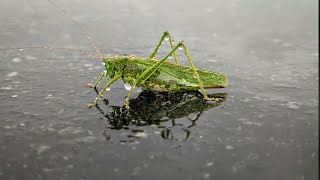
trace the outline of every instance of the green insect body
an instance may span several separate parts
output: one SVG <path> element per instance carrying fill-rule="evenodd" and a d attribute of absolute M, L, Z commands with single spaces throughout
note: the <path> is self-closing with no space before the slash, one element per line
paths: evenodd
<path fill-rule="evenodd" d="M 172 91 L 178 91 L 176 92 L 196 90 L 200 88 L 196 78 L 193 73 L 192 69 L 190 67 L 174 64 L 169 62 L 165 62 L 159 66 L 159 67 L 143 84 L 135 85 L 139 88 L 143 90 L 159 91 L 163 92 Z M 105 63 L 107 74 L 106 75 L 108 79 L 112 79 L 116 74 L 122 71 L 122 75 L 121 77 L 124 83 L 129 83 L 132 87 L 140 74 L 160 61 L 157 59 L 141 58 L 119 57 L 115 57 L 113 58 L 108 58 L 103 60 Z M 202 70 L 197 70 L 197 72 L 201 78 L 201 81 L 203 85 L 203 88 L 222 88 L 228 85 L 227 84 L 226 77 L 223 75 L 218 73 Z"/>
<path fill-rule="evenodd" d="M 129 99 L 135 86 L 144 90 L 158 91 L 162 92 L 169 91 L 176 91 L 180 92 L 200 89 L 203 95 L 205 100 L 216 100 L 218 99 L 208 97 L 203 89 L 208 88 L 223 88 L 227 86 L 228 82 L 227 77 L 219 73 L 203 70 L 199 70 L 194 67 L 192 60 L 184 43 L 180 41 L 175 47 L 168 31 L 165 31 L 161 37 L 154 51 L 149 58 L 124 57 L 118 57 L 102 58 L 102 61 L 105 65 L 106 70 L 102 74 L 98 80 L 94 85 L 90 84 L 88 85 L 94 89 L 105 76 L 109 80 L 97 97 L 93 104 L 88 105 L 91 106 L 95 106 L 107 88 L 121 77 L 123 82 L 130 84 L 131 88 L 126 99 L 126 108 L 129 108 Z M 172 49 L 164 58 L 160 59 L 154 58 L 163 41 L 165 38 L 169 40 L 170 45 Z M 175 52 L 178 48 L 182 48 L 191 66 L 190 67 L 179 65 Z M 175 58 L 175 63 L 165 62 L 171 55 Z"/>

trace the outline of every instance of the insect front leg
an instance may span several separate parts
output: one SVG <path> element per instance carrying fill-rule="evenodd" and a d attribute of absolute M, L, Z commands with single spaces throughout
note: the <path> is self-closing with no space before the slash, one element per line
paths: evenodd
<path fill-rule="evenodd" d="M 159 42 L 158 43 L 155 49 L 152 54 L 151 54 L 149 58 L 151 59 L 152 58 L 155 56 L 158 50 L 162 44 L 163 41 L 167 36 L 172 50 L 174 47 L 173 41 L 169 32 L 168 31 L 164 31 L 162 35 Z M 175 52 L 173 52 L 173 56 L 175 60 L 175 63 L 178 64 L 178 60 Z"/>
<path fill-rule="evenodd" d="M 130 97 L 132 93 L 134 88 L 135 88 L 136 84 L 136 82 L 132 85 L 131 86 L 131 87 L 128 93 L 125 103 L 126 109 L 127 109 L 131 108 L 129 107 L 129 103 Z"/>
<path fill-rule="evenodd" d="M 92 88 L 96 88 L 96 87 L 100 82 L 105 75 L 105 74 L 103 71 L 101 75 L 94 85 L 89 83 L 86 85 Z"/>
<path fill-rule="evenodd" d="M 87 105 L 90 107 L 98 105 L 97 104 L 97 103 L 102 96 L 104 92 L 109 86 L 115 82 L 122 76 L 122 72 L 117 73 L 111 80 L 110 79 L 99 94 L 95 101 L 91 104 Z"/>

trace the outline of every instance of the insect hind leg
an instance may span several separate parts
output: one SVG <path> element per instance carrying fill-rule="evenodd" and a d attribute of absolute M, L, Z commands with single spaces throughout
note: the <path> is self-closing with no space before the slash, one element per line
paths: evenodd
<path fill-rule="evenodd" d="M 134 88 L 135 88 L 136 84 L 136 82 L 132 85 L 131 86 L 131 87 L 128 93 L 125 103 L 126 109 L 127 109 L 131 108 L 129 107 L 130 101 L 129 103 L 130 99 L 130 98 Z"/>
<path fill-rule="evenodd" d="M 187 49 L 187 48 L 183 42 L 182 41 L 180 45 L 184 48 L 183 49 L 185 54 L 190 64 L 193 71 L 193 73 L 197 80 L 199 86 L 201 90 L 202 95 L 203 95 L 205 100 L 215 100 L 215 98 L 209 98 L 206 93 L 203 87 L 203 85 L 201 81 L 198 73 L 195 67 L 194 66 L 193 62 L 189 53 Z"/>
<path fill-rule="evenodd" d="M 173 41 L 169 32 L 167 31 L 166 31 L 164 32 L 163 33 L 155 49 L 151 55 L 149 57 L 150 59 L 154 57 L 162 44 L 163 41 L 167 36 L 172 50 L 174 47 Z M 173 53 L 174 60 L 175 58 L 175 63 L 178 64 L 178 61 L 175 51 Z"/>

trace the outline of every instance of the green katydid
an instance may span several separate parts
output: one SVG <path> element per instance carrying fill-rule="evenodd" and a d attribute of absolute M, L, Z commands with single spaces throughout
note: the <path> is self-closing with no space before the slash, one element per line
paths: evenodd
<path fill-rule="evenodd" d="M 203 70 L 199 70 L 194 67 L 192 60 L 184 43 L 180 41 L 175 47 L 169 32 L 165 31 L 162 35 L 154 51 L 149 58 L 142 58 L 126 56 L 122 57 L 116 57 L 102 58 L 103 63 L 105 64 L 106 71 L 103 72 L 100 77 L 94 85 L 89 84 L 90 87 L 95 88 L 104 77 L 110 78 L 109 80 L 101 91 L 96 99 L 89 107 L 95 106 L 107 88 L 121 77 L 123 82 L 131 85 L 130 89 L 125 102 L 127 108 L 129 109 L 129 103 L 130 97 L 135 86 L 143 90 L 162 91 L 188 91 L 197 89 L 201 89 L 201 92 L 206 100 L 215 100 L 215 98 L 209 98 L 203 88 L 222 88 L 227 86 L 228 82 L 226 76 L 218 73 Z M 154 58 L 163 41 L 166 37 L 169 41 L 172 49 L 165 57 L 160 60 Z M 182 48 L 191 66 L 190 67 L 179 65 L 175 52 L 178 48 Z M 165 62 L 172 54 L 175 60 L 175 63 Z"/>
<path fill-rule="evenodd" d="M 141 88 L 143 90 L 162 91 L 160 92 L 169 91 L 175 91 L 180 92 L 200 89 L 202 94 L 206 100 L 214 100 L 219 101 L 219 98 L 209 98 L 204 89 L 207 88 L 223 88 L 227 86 L 228 82 L 227 78 L 224 75 L 214 72 L 196 69 L 185 45 L 182 41 L 174 45 L 169 32 L 165 31 L 162 35 L 153 53 L 147 58 L 142 58 L 130 56 L 104 58 L 92 39 L 82 26 L 64 10 L 50 0 L 47 0 L 60 10 L 65 15 L 81 28 L 82 31 L 90 41 L 92 45 L 96 50 L 99 55 L 99 60 L 100 58 L 106 68 L 94 85 L 88 84 L 91 88 L 96 88 L 97 86 L 104 77 L 108 78 L 109 80 L 98 95 L 97 99 L 88 107 L 96 106 L 103 93 L 115 82 L 120 78 L 122 78 L 123 82 L 130 84 L 130 89 L 125 102 L 126 108 L 129 109 L 129 102 L 132 92 L 135 87 Z M 163 41 L 168 39 L 172 50 L 164 57 L 160 60 L 155 58 L 155 56 Z M 179 65 L 175 52 L 178 48 L 183 50 L 190 64 L 190 67 Z M 71 50 L 78 51 L 75 49 L 42 47 L 35 47 L 38 48 Z M 175 63 L 166 62 L 167 59 L 172 56 L 175 58 Z"/>

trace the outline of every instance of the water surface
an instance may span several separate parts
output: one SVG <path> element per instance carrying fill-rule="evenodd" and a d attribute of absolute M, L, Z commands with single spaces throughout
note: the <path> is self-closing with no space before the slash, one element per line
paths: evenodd
<path fill-rule="evenodd" d="M 123 107 L 127 92 L 121 80 L 113 85 L 97 108 L 86 108 L 96 98 L 96 92 L 84 85 L 94 82 L 104 68 L 98 60 L 79 53 L 41 49 L 8 50 L 0 52 L 0 179 L 188 179 L 258 179 L 262 180 L 277 179 L 305 180 L 318 179 L 318 19 L 317 1 L 282 0 L 278 1 L 213 1 L 209 0 L 186 2 L 181 0 L 175 1 L 104 1 L 94 0 L 89 2 L 73 0 L 63 3 L 56 1 L 84 26 L 106 56 L 128 54 L 146 57 L 151 53 L 163 31 L 169 30 L 176 41 L 184 40 L 197 68 L 227 74 L 230 84 L 226 89 L 208 90 L 209 94 L 223 96 L 222 102 L 204 102 L 197 92 L 162 94 L 135 90 L 132 97 L 133 111 L 127 112 Z M 32 1 L 2 0 L 0 8 L 1 26 L 0 30 L 1 48 L 31 46 L 46 46 L 84 49 L 95 52 L 81 31 L 47 1 Z M 169 50 L 169 45 L 164 43 L 157 57 L 163 57 Z M 178 56 L 182 64 L 189 65 L 180 50 Z"/>

